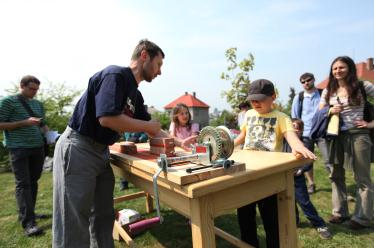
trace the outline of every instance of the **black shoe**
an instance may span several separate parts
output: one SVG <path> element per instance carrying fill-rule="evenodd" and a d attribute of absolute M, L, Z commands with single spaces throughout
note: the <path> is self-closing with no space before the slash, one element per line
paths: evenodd
<path fill-rule="evenodd" d="M 35 225 L 37 224 L 33 224 L 26 226 L 24 229 L 25 235 L 31 237 L 29 236 L 34 236 L 39 235 L 43 233 L 43 230 L 39 228 L 39 227 Z"/>
<path fill-rule="evenodd" d="M 122 191 L 128 189 L 129 189 L 128 182 L 126 181 L 124 181 L 120 183 L 120 190 Z"/>
<path fill-rule="evenodd" d="M 44 214 L 35 214 L 35 219 L 46 219 L 50 218 L 50 215 Z"/>
<path fill-rule="evenodd" d="M 348 228 L 352 230 L 359 230 L 367 228 L 367 226 L 365 226 L 353 220 L 350 220 L 348 223 Z"/>
<path fill-rule="evenodd" d="M 329 223 L 334 224 L 342 224 L 351 218 L 347 216 L 347 217 L 331 216 L 329 220 Z"/>

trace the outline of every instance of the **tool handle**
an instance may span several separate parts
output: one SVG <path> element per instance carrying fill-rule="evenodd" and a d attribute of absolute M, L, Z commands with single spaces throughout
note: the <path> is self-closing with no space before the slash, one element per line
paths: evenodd
<path fill-rule="evenodd" d="M 188 173 L 192 173 L 194 171 L 207 168 L 214 167 L 211 165 L 206 165 L 208 166 L 203 166 L 195 168 L 187 168 L 186 171 Z"/>

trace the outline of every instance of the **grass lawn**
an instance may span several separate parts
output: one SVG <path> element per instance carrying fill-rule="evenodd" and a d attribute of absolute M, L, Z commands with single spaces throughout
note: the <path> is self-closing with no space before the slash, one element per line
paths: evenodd
<path fill-rule="evenodd" d="M 39 221 L 39 226 L 45 230 L 45 234 L 37 237 L 28 238 L 23 235 L 23 231 L 17 220 L 16 205 L 14 194 L 14 178 L 12 173 L 1 173 L 0 178 L 0 247 L 25 247 L 30 248 L 51 247 L 51 241 L 52 235 L 51 231 L 52 219 L 43 220 Z M 155 247 L 180 248 L 192 246 L 190 229 L 186 219 L 165 206 L 162 205 L 162 214 L 165 220 L 164 224 L 157 226 L 150 230 L 141 234 L 134 239 L 138 247 Z M 298 238 L 300 247 L 320 247 L 359 248 L 374 247 L 374 228 L 354 232 L 343 226 L 329 225 L 330 229 L 334 235 L 333 240 L 321 240 L 314 228 L 311 227 L 308 221 L 301 212 L 301 221 L 302 227 L 298 229 Z M 315 178 L 317 186 L 317 193 L 312 196 L 312 200 L 317 209 L 322 217 L 327 220 L 330 215 L 331 209 L 331 188 L 327 174 L 322 165 L 320 160 L 315 165 Z M 38 213 L 52 214 L 52 173 L 48 172 L 44 172 L 39 184 L 39 190 L 36 211 Z M 215 224 L 224 230 L 238 237 L 239 233 L 235 211 L 228 215 L 222 216 L 216 219 Z M 145 206 L 143 198 L 116 205 L 116 209 L 129 208 L 135 209 L 141 213 L 145 213 Z M 347 172 L 347 187 L 351 195 L 354 195 L 355 189 L 352 179 L 352 174 Z M 232 247 L 227 242 L 217 237 L 217 247 Z M 260 225 L 260 242 L 264 244 L 264 233 Z M 116 182 L 115 195 L 120 195 L 124 193 L 119 190 L 118 182 Z M 115 242 L 115 247 L 121 247 L 126 246 L 124 242 Z M 135 192 L 136 190 L 130 184 L 130 189 L 124 192 Z M 354 203 L 350 202 L 349 207 L 351 214 L 354 207 Z M 149 216 L 155 216 L 154 212 Z"/>

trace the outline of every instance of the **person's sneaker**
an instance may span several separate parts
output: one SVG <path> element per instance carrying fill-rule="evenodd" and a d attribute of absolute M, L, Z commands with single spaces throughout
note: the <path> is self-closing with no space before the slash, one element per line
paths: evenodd
<path fill-rule="evenodd" d="M 27 226 L 24 228 L 25 235 L 28 236 L 34 236 L 39 235 L 43 233 L 43 230 L 39 228 L 36 224 L 32 224 Z"/>
<path fill-rule="evenodd" d="M 362 225 L 356 221 L 352 220 L 351 219 L 348 223 L 348 225 L 347 225 L 349 229 L 354 230 L 360 230 L 368 227 L 365 227 L 367 226 Z"/>
<path fill-rule="evenodd" d="M 331 216 L 330 220 L 329 218 L 329 223 L 334 224 L 341 224 L 350 219 L 350 217 L 343 217 L 335 216 Z"/>
<path fill-rule="evenodd" d="M 311 194 L 315 193 L 316 192 L 316 188 L 315 184 L 310 184 L 307 189 L 308 193 Z"/>
<path fill-rule="evenodd" d="M 318 230 L 317 231 L 320 237 L 320 238 L 325 239 L 331 239 L 332 237 L 332 235 L 328 229 L 328 227 L 320 227 L 316 229 Z"/>

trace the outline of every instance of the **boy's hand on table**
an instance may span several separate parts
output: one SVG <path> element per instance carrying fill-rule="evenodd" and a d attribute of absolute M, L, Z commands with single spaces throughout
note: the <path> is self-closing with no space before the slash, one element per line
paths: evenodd
<path fill-rule="evenodd" d="M 302 157 L 307 158 L 314 160 L 318 159 L 317 158 L 312 152 L 305 147 L 306 146 L 300 145 L 302 146 L 298 146 L 294 147 L 293 151 L 292 152 L 298 160 L 299 159 Z"/>

